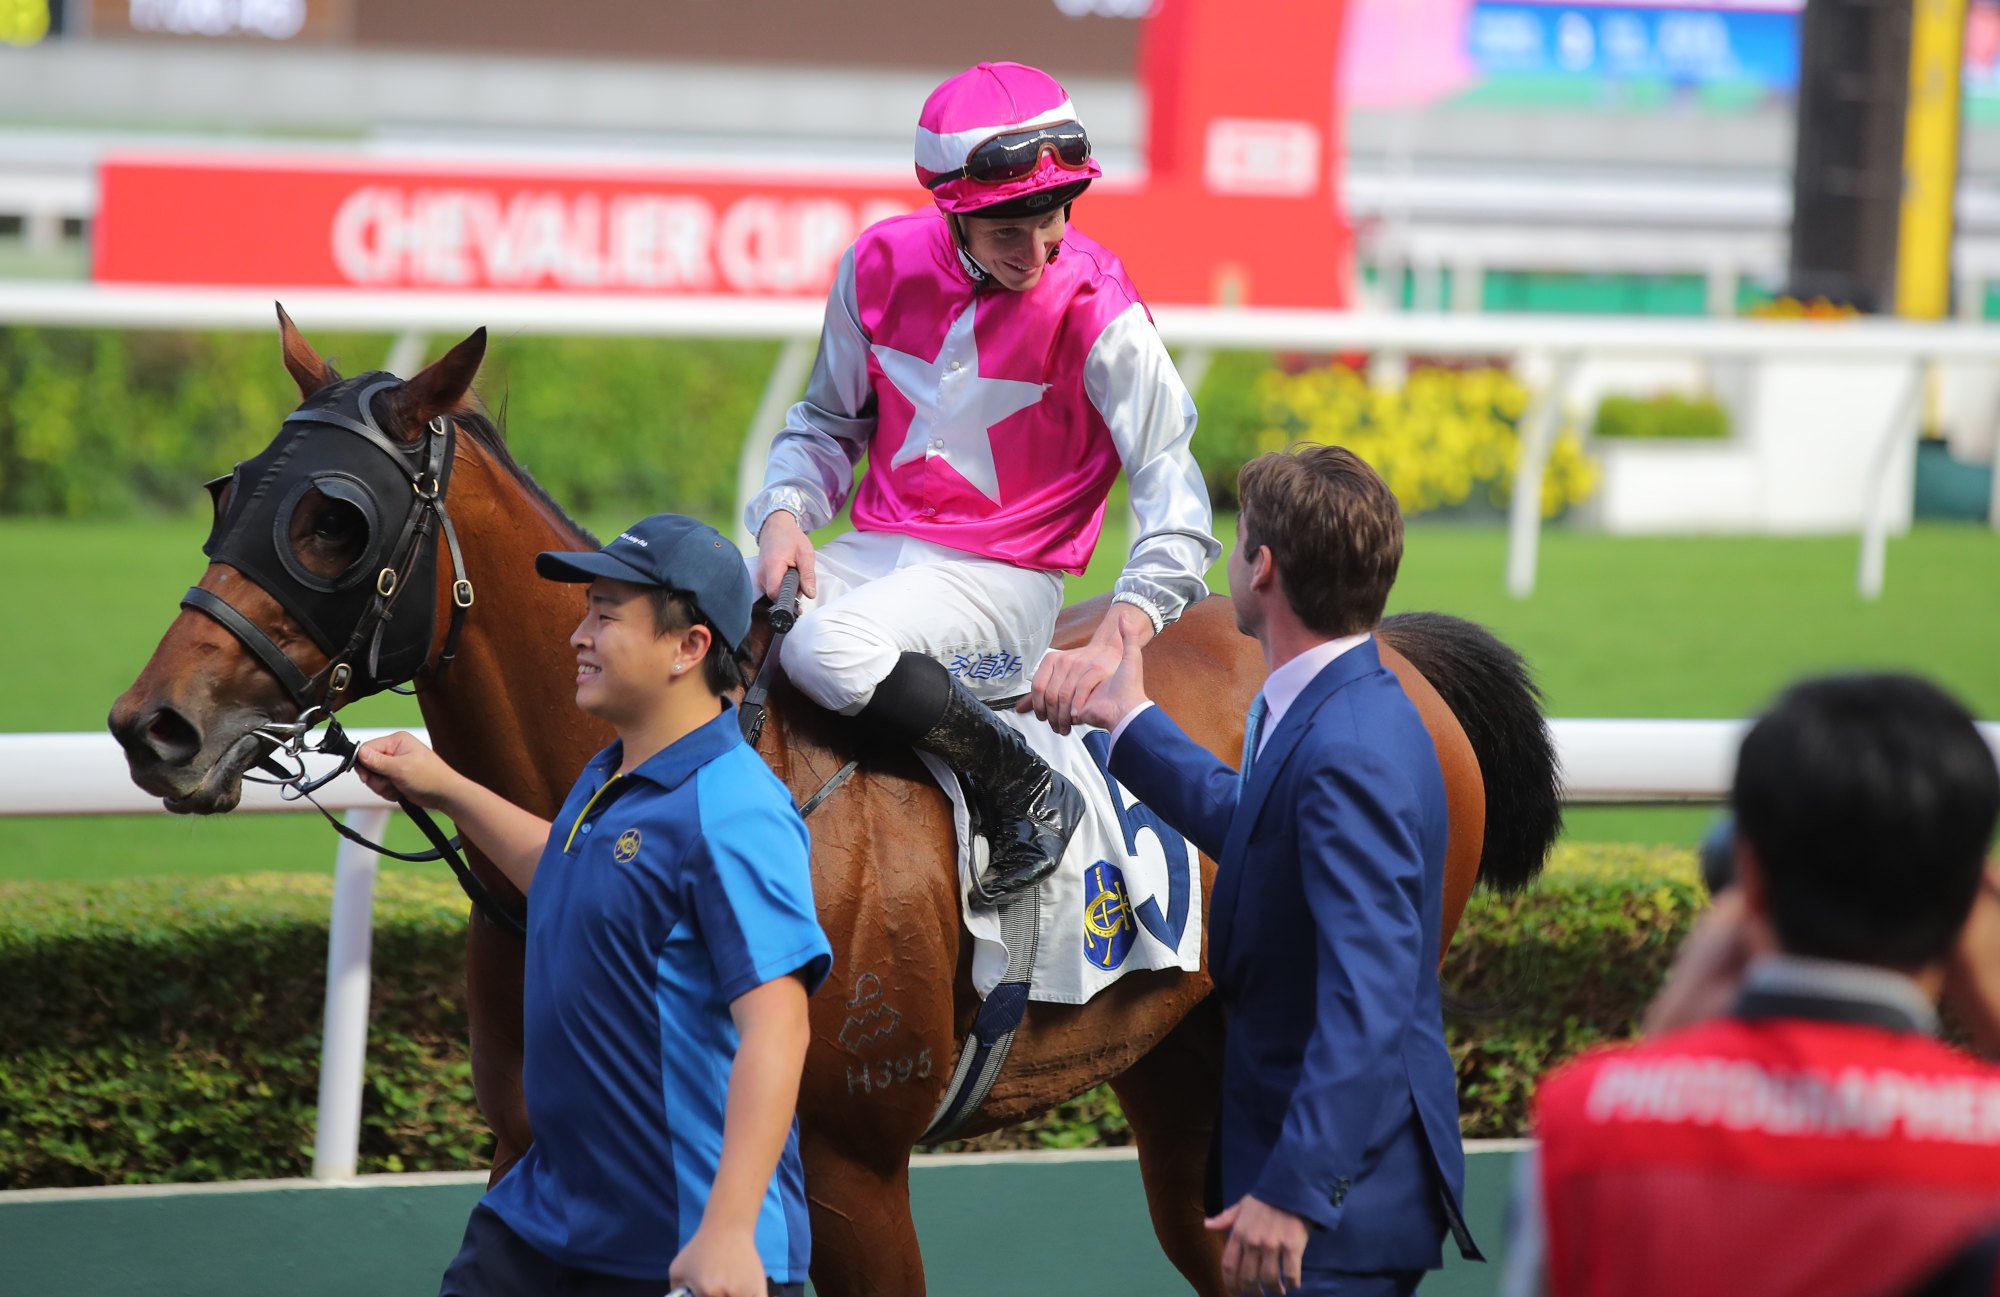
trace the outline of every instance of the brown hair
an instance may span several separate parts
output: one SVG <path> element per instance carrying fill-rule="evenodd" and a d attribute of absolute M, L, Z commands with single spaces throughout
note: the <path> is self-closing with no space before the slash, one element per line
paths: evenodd
<path fill-rule="evenodd" d="M 1380 620 L 1403 553 L 1403 525 L 1397 502 L 1384 481 L 1367 463 L 1342 446 L 1310 445 L 1292 452 L 1271 452 L 1247 462 L 1238 475 L 1239 543 L 1246 556 L 1268 545 L 1292 609 L 1307 628 L 1330 638 L 1370 631 Z"/>
<path fill-rule="evenodd" d="M 719 696 L 743 685 L 743 675 L 737 659 L 710 622 L 704 617 L 691 599 L 683 593 L 656 586 L 648 589 L 654 615 L 656 636 L 663 636 L 685 630 L 698 623 L 708 626 L 712 641 L 702 663 L 703 677 L 710 691 Z"/>

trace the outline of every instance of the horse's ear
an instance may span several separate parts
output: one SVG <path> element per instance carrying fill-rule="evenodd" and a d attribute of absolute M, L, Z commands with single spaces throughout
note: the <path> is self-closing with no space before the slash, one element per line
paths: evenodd
<path fill-rule="evenodd" d="M 281 305 L 277 304 L 284 364 L 298 386 L 302 398 L 308 399 L 337 379 L 338 375 L 304 338 Z"/>
<path fill-rule="evenodd" d="M 487 344 L 487 330 L 482 326 L 455 346 L 440 359 L 408 380 L 400 394 L 400 400 L 405 414 L 420 425 L 463 405 L 482 361 Z"/>

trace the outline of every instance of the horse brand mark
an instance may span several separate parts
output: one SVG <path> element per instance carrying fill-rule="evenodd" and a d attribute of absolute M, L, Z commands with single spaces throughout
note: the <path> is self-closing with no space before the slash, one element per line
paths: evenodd
<path fill-rule="evenodd" d="M 879 979 L 874 973 L 863 973 L 856 981 L 853 994 L 846 1006 L 853 1011 L 844 1023 L 839 1034 L 840 1043 L 848 1052 L 859 1055 L 863 1046 L 892 1036 L 900 1025 L 901 1014 L 892 1007 L 882 1003 L 882 987 Z M 850 1091 L 854 1083 L 850 1074 Z"/>
<path fill-rule="evenodd" d="M 858 1090 L 865 1095 L 898 1084 L 927 1079 L 932 1075 L 933 1067 L 931 1052 L 927 1047 L 912 1055 L 906 1055 L 890 1060 L 881 1060 L 848 1066 L 846 1070 L 847 1093 L 851 1096 Z"/>
<path fill-rule="evenodd" d="M 613 853 L 615 859 L 621 863 L 630 862 L 637 854 L 642 841 L 639 829 L 633 828 L 625 831 L 616 842 Z"/>

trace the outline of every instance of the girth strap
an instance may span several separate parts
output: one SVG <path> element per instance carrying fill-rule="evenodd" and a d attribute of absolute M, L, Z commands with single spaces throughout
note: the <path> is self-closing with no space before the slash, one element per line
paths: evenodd
<path fill-rule="evenodd" d="M 1040 882 L 1005 899 L 997 911 L 1009 960 L 1000 981 L 980 1005 L 938 1109 L 918 1142 L 927 1144 L 949 1139 L 977 1114 L 1002 1070 L 1029 1000 L 1032 971 L 1038 948 L 1041 888 Z"/>

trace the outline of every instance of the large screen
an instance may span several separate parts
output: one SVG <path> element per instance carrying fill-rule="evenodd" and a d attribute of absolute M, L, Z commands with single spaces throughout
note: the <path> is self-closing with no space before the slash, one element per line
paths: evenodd
<path fill-rule="evenodd" d="M 1343 60 L 1345 93 L 1350 106 L 1365 108 L 1424 107 L 1437 104 L 1644 110 L 1689 107 L 1725 113 L 1790 101 L 1797 91 L 1803 0 L 1376 0 L 1353 0 Z M 1965 76 L 1968 115 L 1976 120 L 2000 115 L 2000 0 L 1971 0 L 1967 14 Z"/>

